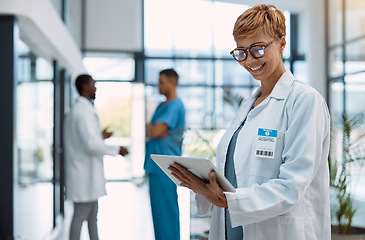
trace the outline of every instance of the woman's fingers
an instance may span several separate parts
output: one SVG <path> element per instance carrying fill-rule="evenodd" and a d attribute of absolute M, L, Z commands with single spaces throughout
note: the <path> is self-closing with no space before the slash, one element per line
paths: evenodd
<path fill-rule="evenodd" d="M 202 189 L 206 189 L 206 185 L 203 181 L 203 180 L 196 176 L 184 167 L 176 163 L 175 163 L 167 168 L 171 171 L 171 174 L 181 182 L 180 186 L 186 187 L 190 189 L 196 193 L 201 193 Z"/>
<path fill-rule="evenodd" d="M 216 175 L 214 171 L 212 171 L 209 173 L 209 177 L 210 185 L 214 188 L 219 188 L 219 186 L 216 180 Z"/>
<path fill-rule="evenodd" d="M 177 169 L 183 176 L 187 180 L 189 179 L 191 181 L 195 181 L 200 180 L 201 182 L 201 179 L 196 176 L 184 167 L 177 163 L 175 163 L 171 166 Z"/>
<path fill-rule="evenodd" d="M 192 186 L 190 179 L 186 177 L 186 175 L 180 171 L 181 170 L 173 166 L 169 166 L 168 168 L 171 172 L 171 173 L 175 178 L 181 182 L 181 186 L 187 187 L 191 189 L 191 184 Z"/>
<path fill-rule="evenodd" d="M 226 207 L 226 200 L 222 190 L 218 184 L 216 178 L 216 174 L 213 170 L 209 174 L 209 184 L 204 183 L 204 181 L 192 173 L 184 167 L 176 163 L 168 167 L 172 175 L 181 182 L 180 186 L 186 187 L 198 194 L 204 195 L 207 199 L 217 206 L 222 207 Z"/>
<path fill-rule="evenodd" d="M 176 168 L 172 166 L 170 166 L 169 165 L 168 170 L 170 170 L 172 175 L 175 176 L 180 182 L 180 178 L 181 180 L 184 176 L 179 169 Z"/>
<path fill-rule="evenodd" d="M 180 171 L 174 169 L 174 170 L 171 171 L 171 175 L 172 175 L 178 180 L 182 183 L 187 183 L 187 179 L 180 173 L 182 172 L 178 172 Z"/>

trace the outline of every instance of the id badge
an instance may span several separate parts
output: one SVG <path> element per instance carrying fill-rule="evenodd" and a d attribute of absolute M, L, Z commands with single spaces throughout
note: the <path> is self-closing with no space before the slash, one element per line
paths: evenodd
<path fill-rule="evenodd" d="M 274 158 L 275 154 L 275 150 L 277 139 L 277 130 L 259 128 L 258 131 L 257 141 L 256 156 L 268 158 Z"/>

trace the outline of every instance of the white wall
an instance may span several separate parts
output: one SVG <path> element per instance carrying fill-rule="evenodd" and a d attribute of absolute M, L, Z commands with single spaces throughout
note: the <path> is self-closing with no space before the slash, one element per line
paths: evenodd
<path fill-rule="evenodd" d="M 142 0 L 102 0 L 104 1 L 96 0 L 86 0 L 86 11 L 85 22 L 86 26 L 85 33 L 85 45 L 83 46 L 85 50 L 98 50 L 132 51 L 142 51 Z"/>

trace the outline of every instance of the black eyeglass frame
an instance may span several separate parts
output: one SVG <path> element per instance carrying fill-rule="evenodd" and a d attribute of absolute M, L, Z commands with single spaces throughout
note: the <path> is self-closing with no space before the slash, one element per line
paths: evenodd
<path fill-rule="evenodd" d="M 274 40 L 264 45 L 256 45 L 256 44 L 249 46 L 250 47 L 246 49 L 241 47 L 236 48 L 230 52 L 230 54 L 236 61 L 241 62 L 245 61 L 246 60 L 248 55 L 248 51 L 250 52 L 251 56 L 255 58 L 256 59 L 264 57 L 265 52 L 265 48 L 267 47 L 282 37 L 278 37 Z M 252 50 L 253 47 L 259 47 L 257 46 L 261 47 L 264 52 L 261 57 L 256 57 L 255 54 L 253 54 L 251 50 Z M 245 58 L 243 60 L 239 60 L 234 56 L 234 52 L 238 50 L 241 50 L 245 52 Z"/>

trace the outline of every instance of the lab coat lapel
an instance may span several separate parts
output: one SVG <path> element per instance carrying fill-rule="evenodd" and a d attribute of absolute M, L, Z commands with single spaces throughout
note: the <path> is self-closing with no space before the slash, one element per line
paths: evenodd
<path fill-rule="evenodd" d="M 280 78 L 276 84 L 270 95 L 270 98 L 283 99 L 285 99 L 288 95 L 290 91 L 290 89 L 293 84 L 295 79 L 291 72 L 290 71 L 286 71 Z"/>
<path fill-rule="evenodd" d="M 237 117 L 235 118 L 230 127 L 222 138 L 219 147 L 219 154 L 217 154 L 217 164 L 219 164 L 224 171 L 225 162 L 229 143 L 235 131 L 246 118 L 247 116 L 247 121 L 253 118 L 262 111 L 262 108 L 266 107 L 268 102 L 273 98 L 277 100 L 282 100 L 286 98 L 290 92 L 290 89 L 294 82 L 294 77 L 290 71 L 286 71 L 279 79 L 270 95 L 265 100 L 252 110 L 252 113 L 248 116 L 249 111 L 250 112 L 251 108 L 258 96 L 261 92 L 261 87 L 259 87 L 251 97 L 242 105 L 238 111 Z"/>
<path fill-rule="evenodd" d="M 285 100 L 290 92 L 290 89 L 293 84 L 295 79 L 293 75 L 292 75 L 290 71 L 285 71 L 279 79 L 269 96 L 262 102 L 252 110 L 252 113 L 247 117 L 247 121 L 257 116 L 267 105 L 272 99 L 277 100 Z M 254 102 L 258 95 L 261 91 L 259 88 L 253 96 L 255 96 L 253 100 Z"/>

